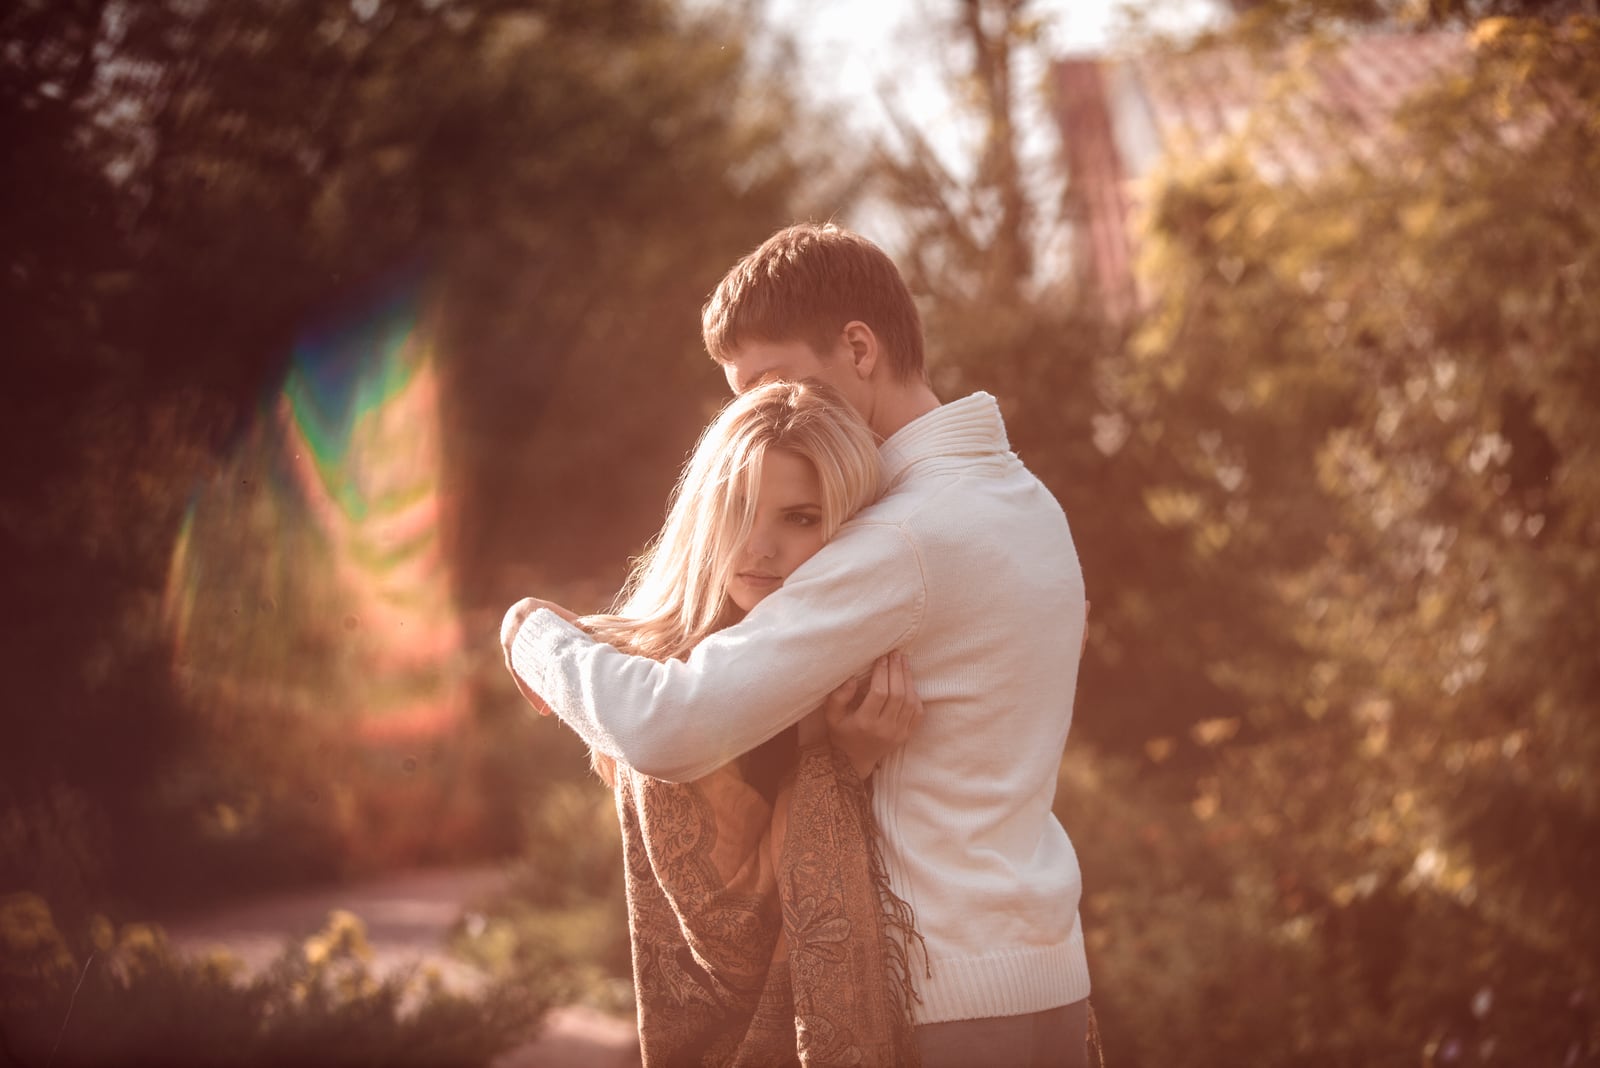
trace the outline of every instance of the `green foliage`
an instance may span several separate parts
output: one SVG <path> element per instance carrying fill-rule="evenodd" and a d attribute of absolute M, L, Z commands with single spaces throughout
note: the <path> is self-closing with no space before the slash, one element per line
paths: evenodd
<path fill-rule="evenodd" d="M 472 994 L 448 989 L 436 971 L 377 974 L 360 919 L 335 911 L 322 931 L 287 949 L 258 976 L 242 976 L 240 962 L 222 953 L 195 959 L 174 953 L 159 928 L 135 923 L 118 928 L 95 916 L 76 940 L 61 935 L 44 900 L 25 894 L 0 899 L 0 1023 L 9 1056 L 21 1063 L 211 1065 L 480 1065 L 532 1037 L 555 989 L 549 982 L 494 983 Z"/>
<path fill-rule="evenodd" d="M 1093 821 L 1074 820 L 1092 887 L 1098 863 L 1116 882 L 1092 908 L 1104 929 L 1096 986 L 1109 1031 L 1134 1063 L 1171 1063 L 1171 1019 L 1250 1064 L 1347 1064 L 1578 1061 L 1600 1052 L 1600 1020 L 1594 1014 L 1600 923 L 1591 888 L 1600 873 L 1596 711 L 1600 711 L 1600 524 L 1597 513 L 1600 317 L 1588 292 L 1600 274 L 1600 208 L 1591 177 L 1600 161 L 1600 83 L 1592 60 L 1600 26 L 1579 18 L 1561 23 L 1490 21 L 1476 27 L 1468 70 L 1413 101 L 1400 116 L 1389 165 L 1335 166 L 1309 187 L 1266 181 L 1250 165 L 1250 139 L 1232 157 L 1168 174 L 1155 187 L 1143 271 L 1158 301 L 1108 375 L 1112 414 L 1134 428 L 1121 458 L 1190 574 L 1212 574 L 1234 588 L 1209 614 L 1166 613 L 1143 624 L 1122 602 L 1185 603 L 1193 587 L 1164 588 L 1122 571 L 1105 619 L 1142 652 L 1139 665 L 1188 698 L 1179 680 L 1203 665 L 1236 729 L 1182 774 L 1147 740 L 1145 780 L 1188 791 L 1188 812 L 1156 806 L 1149 816 L 1162 833 L 1228 843 L 1198 869 L 1227 871 L 1228 890 L 1151 886 L 1148 872 L 1123 876 Z M 1213 996 L 1192 962 L 1227 947 L 1226 996 Z M 1302 133 L 1317 141 L 1346 136 L 1335 121 Z M 1168 656 L 1168 641 L 1192 643 L 1190 657 Z M 1119 939 L 1159 948 L 1143 957 Z"/>
<path fill-rule="evenodd" d="M 60 790 L 84 803 L 70 853 L 100 859 L 91 888 L 53 887 L 52 896 L 163 898 L 222 890 L 209 879 L 305 879 L 340 871 L 354 849 L 374 863 L 408 863 L 439 854 L 405 838 L 416 814 L 452 811 L 448 833 L 462 849 L 507 836 L 461 795 L 495 732 L 487 689 L 473 737 L 413 753 L 357 752 L 328 736 L 352 715 L 340 695 L 364 685 L 331 650 L 351 644 L 331 588 L 316 586 L 291 506 L 272 501 L 241 453 L 277 415 L 274 402 L 295 344 L 408 288 L 433 333 L 443 396 L 443 495 L 451 522 L 446 584 L 475 644 L 494 632 L 477 617 L 527 592 L 622 564 L 653 528 L 674 470 L 722 385 L 699 348 L 695 310 L 722 270 L 812 195 L 825 196 L 832 170 L 812 139 L 780 66 L 754 70 L 740 13 L 647 0 L 586 4 L 493 0 L 335 5 L 309 1 L 25 3 L 0 13 L 0 133 L 12 155 L 0 218 L 13 258 L 0 284 L 10 386 L 0 404 L 0 547 L 9 562 L 0 591 L 14 612 L 0 663 L 14 687 L 0 763 L 2 825 L 32 822 Z M 179 682 L 225 664 L 240 675 L 210 689 L 175 685 L 173 645 L 163 607 L 182 523 L 200 511 L 225 553 L 206 562 L 228 596 L 212 600 Z M 0 888 L 44 888 L 26 853 L 0 856 Z M 451 803 L 384 810 L 373 795 L 423 796 L 427 776 Z M 295 689 L 295 700 L 265 708 L 260 683 Z M 276 585 L 264 579 L 275 551 L 291 562 Z M 196 494 L 237 477 L 228 493 Z"/>
<path fill-rule="evenodd" d="M 1090 641 L 1056 807 L 1082 858 L 1094 1000 L 1111 1059 L 1122 1064 L 1356 1065 L 1590 1063 L 1600 1054 L 1600 912 L 1593 903 L 1600 824 L 1592 770 L 1600 764 L 1600 524 L 1596 523 L 1600 344 L 1600 205 L 1592 177 L 1600 163 L 1600 30 L 1591 18 L 1544 22 L 1494 19 L 1476 25 L 1464 66 L 1409 104 L 1372 154 L 1317 153 L 1330 162 L 1314 181 L 1292 186 L 1254 168 L 1286 134 L 1312 146 L 1355 143 L 1342 115 L 1305 107 L 1288 78 L 1225 157 L 1175 162 L 1142 186 L 1141 280 L 1154 302 L 1126 335 L 1042 278 L 995 279 L 976 205 L 1004 201 L 985 189 L 928 200 L 948 179 L 911 164 L 904 197 L 918 242 L 912 261 L 945 396 L 986 387 L 1002 398 L 1013 446 L 1066 506 L 1092 599 Z M 1310 29 L 1334 34 L 1348 18 L 1394 18 L 1381 4 L 1266 4 L 1211 45 L 1268 44 Z M 1304 41 L 1294 55 L 1316 63 L 1318 41 Z"/>
<path fill-rule="evenodd" d="M 1466 24 L 1493 17 L 1547 15 L 1557 16 L 1583 9 L 1569 0 L 1227 0 L 1239 20 L 1223 35 L 1288 40 L 1325 29 L 1347 29 L 1377 25 L 1406 28 L 1422 28 Z"/>
<path fill-rule="evenodd" d="M 520 982 L 552 976 L 556 999 L 560 1004 L 583 1003 L 620 1015 L 631 1015 L 635 1007 L 626 905 L 621 892 L 584 898 L 581 890 L 565 892 L 562 904 L 537 904 L 515 892 L 485 905 L 485 909 L 459 931 L 454 948 L 459 955 L 503 981 Z M 621 868 L 619 851 L 607 851 L 607 859 L 613 868 Z"/>
<path fill-rule="evenodd" d="M 560 978 L 562 1002 L 580 1001 L 625 1014 L 633 1012 L 632 972 L 620 832 L 612 793 L 588 771 L 587 749 L 565 731 L 549 745 L 545 758 L 549 773 L 538 777 L 537 783 L 520 782 L 517 795 L 520 864 L 508 889 L 467 917 L 455 932 L 455 952 L 497 977 L 512 982 L 552 975 Z M 504 774 L 526 777 L 525 762 L 513 759 Z"/>

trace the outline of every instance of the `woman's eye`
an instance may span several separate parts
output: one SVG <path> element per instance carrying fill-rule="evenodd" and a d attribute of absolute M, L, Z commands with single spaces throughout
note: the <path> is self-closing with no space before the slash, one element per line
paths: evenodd
<path fill-rule="evenodd" d="M 820 522 L 820 517 L 814 514 L 802 513 L 790 513 L 789 518 L 790 522 L 798 526 L 807 527 L 813 526 Z"/>

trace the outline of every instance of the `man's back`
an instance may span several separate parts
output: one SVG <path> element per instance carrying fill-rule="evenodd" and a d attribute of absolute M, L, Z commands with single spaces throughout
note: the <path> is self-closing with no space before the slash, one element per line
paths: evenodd
<path fill-rule="evenodd" d="M 886 253 L 862 236 L 829 224 L 801 223 L 778 231 L 729 270 L 702 310 L 702 338 L 736 394 L 769 379 L 820 381 L 835 390 L 881 439 L 891 492 L 860 521 L 850 523 L 734 625 L 702 637 L 687 658 L 654 662 L 608 650 L 561 621 L 559 606 L 529 598 L 513 606 L 501 628 L 507 660 L 523 691 L 561 716 L 595 748 L 655 777 L 684 782 L 759 744 L 816 709 L 835 688 L 895 649 L 906 650 L 927 710 L 920 733 L 874 775 L 875 808 L 883 827 L 893 886 L 911 902 L 928 942 L 930 973 L 921 978 L 918 1042 L 925 1064 L 963 1068 L 972 1063 L 1082 1064 L 1089 981 L 1077 911 L 1081 880 L 1072 847 L 1050 812 L 1060 752 L 1070 723 L 1085 610 L 1081 573 L 1060 508 L 1010 454 L 996 403 L 982 394 L 942 406 L 927 380 L 921 318 L 906 282 Z M 828 922 L 828 902 L 817 902 L 816 922 Z M 851 937 L 830 922 L 828 935 Z"/>
<path fill-rule="evenodd" d="M 1076 915 L 1082 882 L 1073 848 L 1051 810 L 1060 758 L 1070 724 L 1084 624 L 1084 581 L 1066 520 L 1054 498 L 1009 450 L 993 399 L 979 395 L 942 407 L 889 440 L 883 450 L 892 490 L 851 524 L 896 526 L 919 559 L 924 588 L 921 619 L 905 648 L 926 713 L 921 730 L 874 775 L 874 798 L 893 889 L 912 904 L 927 945 L 932 978 L 919 977 L 922 1022 L 1034 1012 L 1087 997 L 1088 980 Z"/>
<path fill-rule="evenodd" d="M 836 685 L 892 649 L 905 649 L 926 710 L 920 732 L 874 774 L 874 808 L 883 831 L 892 887 L 912 905 L 929 951 L 929 973 L 918 977 L 920 1023 L 1034 1014 L 1087 999 L 1089 979 L 1077 914 L 1082 882 L 1073 848 L 1049 810 L 1070 717 L 1084 622 L 1083 584 L 1060 507 L 1009 452 L 994 398 L 979 394 L 933 409 L 894 434 L 882 449 L 890 493 L 848 525 L 736 625 L 703 639 L 686 660 L 650 661 L 598 643 L 546 610 L 532 613 L 509 641 L 514 669 L 590 744 L 650 776 L 686 782 L 747 751 L 813 710 Z"/>

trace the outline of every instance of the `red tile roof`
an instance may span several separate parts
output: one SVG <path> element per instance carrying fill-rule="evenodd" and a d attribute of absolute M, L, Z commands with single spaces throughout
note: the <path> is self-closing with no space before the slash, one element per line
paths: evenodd
<path fill-rule="evenodd" d="M 1089 55 L 1061 60 L 1054 68 L 1058 120 L 1065 150 L 1072 213 L 1080 229 L 1079 254 L 1111 318 L 1121 321 L 1138 306 L 1139 294 L 1133 269 L 1135 218 L 1141 179 L 1162 161 L 1195 161 L 1233 147 L 1247 131 L 1252 133 L 1252 163 L 1268 181 L 1309 182 L 1328 169 L 1354 160 L 1377 167 L 1405 150 L 1391 134 L 1389 118 L 1408 97 L 1466 62 L 1469 45 L 1466 35 L 1453 30 L 1424 33 L 1373 33 L 1319 46 L 1303 43 L 1272 52 L 1255 52 L 1239 47 L 1118 59 Z M 1281 94 L 1284 109 L 1265 107 Z M 1337 137 L 1327 136 L 1331 124 L 1340 131 Z"/>

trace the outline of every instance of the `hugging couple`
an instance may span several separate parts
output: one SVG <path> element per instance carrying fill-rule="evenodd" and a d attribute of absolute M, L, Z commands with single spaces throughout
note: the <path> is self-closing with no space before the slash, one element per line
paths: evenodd
<path fill-rule="evenodd" d="M 1086 1064 L 1089 980 L 1078 910 L 1082 881 L 1075 850 L 1051 809 L 1082 654 L 1087 606 L 1082 573 L 1062 508 L 1010 450 L 996 400 L 983 392 L 942 405 L 925 378 L 921 321 L 900 272 L 877 246 L 842 227 L 802 224 L 778 232 L 729 271 L 703 309 L 703 340 L 736 394 L 703 434 L 673 493 L 664 526 L 633 570 L 612 613 L 583 617 L 533 597 L 511 606 L 500 629 L 507 664 L 523 694 L 543 712 L 554 712 L 590 745 L 595 771 L 614 788 L 622 831 L 641 1047 L 645 1065 L 781 1065 L 1065 1066 Z"/>

